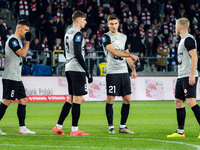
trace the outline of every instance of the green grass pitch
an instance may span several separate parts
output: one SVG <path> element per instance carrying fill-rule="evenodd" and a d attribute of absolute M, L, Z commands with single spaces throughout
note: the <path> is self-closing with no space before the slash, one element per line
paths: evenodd
<path fill-rule="evenodd" d="M 113 109 L 114 107 L 114 117 L 115 135 L 108 135 L 108 127 L 105 112 L 105 106 L 106 102 L 84 102 L 81 106 L 81 116 L 79 122 L 79 129 L 92 135 L 88 137 L 71 137 L 69 136 L 71 128 L 71 112 L 64 122 L 63 127 L 64 136 L 60 136 L 52 132 L 52 128 L 56 125 L 59 114 L 63 104 L 63 102 L 35 103 L 27 103 L 27 109 L 26 126 L 31 130 L 35 131 L 37 135 L 18 135 L 18 119 L 16 114 L 17 110 L 17 103 L 12 103 L 8 108 L 4 117 L 0 123 L 0 128 L 8 134 L 0 137 L 0 150 L 15 150 L 19 149 L 38 150 L 49 150 L 80 149 L 95 149 L 106 150 L 104 149 L 113 150 L 111 149 L 127 150 L 131 149 L 138 150 L 149 149 L 153 150 L 158 149 L 195 150 L 200 149 L 200 139 L 197 139 L 199 132 L 199 126 L 191 109 L 186 105 L 186 117 L 185 128 L 186 138 L 166 138 L 167 134 L 170 134 L 177 129 L 176 114 L 175 106 L 173 101 L 145 102 L 138 102 L 132 101 L 131 104 L 129 117 L 127 123 L 128 128 L 134 131 L 134 135 L 118 133 L 119 124 L 121 115 L 120 114 L 122 102 L 114 102 Z"/>

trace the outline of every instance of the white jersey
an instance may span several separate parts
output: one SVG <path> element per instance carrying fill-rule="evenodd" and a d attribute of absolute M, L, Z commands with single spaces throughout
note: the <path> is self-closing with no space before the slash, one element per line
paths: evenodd
<path fill-rule="evenodd" d="M 13 34 L 13 35 L 10 36 L 6 42 L 5 47 L 5 68 L 2 77 L 2 79 L 7 79 L 15 81 L 21 81 L 22 62 L 22 58 L 18 55 L 17 56 L 16 51 L 22 48 L 22 44 L 21 39 L 17 36 Z"/>

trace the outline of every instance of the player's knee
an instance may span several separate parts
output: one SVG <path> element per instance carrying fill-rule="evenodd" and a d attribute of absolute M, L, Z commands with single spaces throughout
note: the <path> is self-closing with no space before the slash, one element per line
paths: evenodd
<path fill-rule="evenodd" d="M 193 98 L 190 98 L 186 99 L 187 103 L 191 108 L 195 105 L 197 104 L 195 99 Z"/>
<path fill-rule="evenodd" d="M 123 99 L 123 103 L 126 104 L 130 104 L 130 101 L 132 100 L 128 99 Z"/>
<path fill-rule="evenodd" d="M 19 104 L 24 105 L 26 105 L 27 101 L 27 99 L 25 98 L 23 98 L 19 100 Z"/>
<path fill-rule="evenodd" d="M 175 103 L 176 108 L 182 108 L 184 105 L 184 101 L 182 100 L 177 99 L 176 98 Z"/>

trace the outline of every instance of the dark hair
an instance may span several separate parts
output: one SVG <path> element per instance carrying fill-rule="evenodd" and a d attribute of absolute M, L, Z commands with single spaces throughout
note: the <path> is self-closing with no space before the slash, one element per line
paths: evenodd
<path fill-rule="evenodd" d="M 116 20 L 120 21 L 119 17 L 117 15 L 113 14 L 112 14 L 108 16 L 107 21 L 118 19 Z"/>
<path fill-rule="evenodd" d="M 17 22 L 17 25 L 23 25 L 24 27 L 24 25 L 29 27 L 30 26 L 28 22 L 29 21 L 27 21 L 24 19 L 20 20 Z"/>
<path fill-rule="evenodd" d="M 82 18 L 86 18 L 86 14 L 79 10 L 75 11 L 72 15 L 72 19 L 74 22 L 77 18 L 81 17 Z"/>

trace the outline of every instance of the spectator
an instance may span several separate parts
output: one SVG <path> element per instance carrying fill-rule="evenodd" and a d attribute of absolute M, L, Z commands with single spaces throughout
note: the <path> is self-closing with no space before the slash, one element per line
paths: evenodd
<path fill-rule="evenodd" d="M 142 51 L 142 44 L 140 36 L 140 33 L 137 27 L 136 29 L 132 34 L 132 36 L 128 39 L 128 43 L 132 44 L 131 45 L 131 49 L 130 53 L 134 53 L 133 54 L 138 56 Z"/>
<path fill-rule="evenodd" d="M 49 44 L 48 44 L 50 49 L 53 49 L 53 45 L 55 44 L 55 39 L 57 38 L 61 38 L 57 30 L 57 27 L 55 26 L 53 26 L 52 29 L 53 32 L 49 35 L 48 40 Z"/>
<path fill-rule="evenodd" d="M 101 23 L 103 26 L 103 31 L 106 32 L 107 32 L 107 22 L 108 14 L 104 13 L 103 18 L 101 21 Z"/>
<path fill-rule="evenodd" d="M 35 27 L 44 32 L 45 32 L 45 28 L 46 30 L 45 26 L 44 28 L 46 21 L 44 18 L 44 14 L 41 14 L 35 21 Z M 39 38 L 40 36 L 40 34 L 38 30 L 35 30 L 36 37 Z"/>
<path fill-rule="evenodd" d="M 5 58 L 4 54 L 0 53 L 0 70 L 4 70 L 5 66 Z"/>
<path fill-rule="evenodd" d="M 32 75 L 33 70 L 33 66 L 30 60 L 28 60 L 25 65 L 24 68 L 25 66 L 26 73 L 24 73 L 28 76 Z"/>
<path fill-rule="evenodd" d="M 137 61 L 136 64 L 136 68 L 135 68 L 137 72 L 140 71 L 144 71 L 144 65 L 145 65 L 147 61 L 148 60 L 144 58 L 143 59 L 144 55 L 142 52 L 139 54 L 140 60 L 141 61 Z"/>
<path fill-rule="evenodd" d="M 67 26 L 65 23 L 64 19 L 65 18 L 61 17 L 59 22 L 58 25 L 58 32 L 63 42 L 64 38 L 65 30 Z"/>
<path fill-rule="evenodd" d="M 99 24 L 99 26 L 97 30 L 97 34 L 98 44 L 101 45 L 102 45 L 102 36 L 104 32 L 103 31 L 103 25 L 101 24 Z"/>
<path fill-rule="evenodd" d="M 144 8 L 144 10 L 141 14 L 141 19 L 143 23 L 144 21 L 144 29 L 145 31 L 149 28 L 151 24 L 151 20 L 150 13 L 147 8 Z"/>
<path fill-rule="evenodd" d="M 38 18 L 40 9 L 39 2 L 38 4 L 36 0 L 31 0 L 29 3 L 29 9 L 30 7 L 29 12 L 30 12 L 29 19 L 31 24 L 35 24 L 36 17 L 37 18 Z"/>
<path fill-rule="evenodd" d="M 61 10 L 61 4 L 60 0 L 54 0 L 53 4 L 52 5 L 52 13 L 55 14 L 57 13 L 57 10 Z"/>
<path fill-rule="evenodd" d="M 114 10 L 116 10 L 116 14 L 119 16 L 120 20 L 123 20 L 123 14 L 122 13 L 124 9 L 125 5 L 124 1 L 122 0 L 120 0 L 119 5 L 115 7 L 117 8 Z"/>
<path fill-rule="evenodd" d="M 165 70 L 166 66 L 166 59 L 161 57 L 167 57 L 169 53 L 169 49 L 165 41 L 164 40 L 162 44 L 160 44 L 160 45 L 157 49 L 157 56 L 156 63 L 155 63 L 157 67 L 157 71 L 167 71 Z"/>
<path fill-rule="evenodd" d="M 7 38 L 6 33 L 6 29 L 4 25 L 3 24 L 3 19 L 6 19 L 4 17 L 0 16 L 0 45 L 4 47 L 4 43 L 6 42 Z"/>
<path fill-rule="evenodd" d="M 95 22 L 94 19 L 95 21 L 94 16 L 94 15 L 92 11 L 92 6 L 90 6 L 92 5 L 88 6 L 86 12 L 85 12 L 87 15 L 86 22 L 87 20 L 86 28 L 91 28 L 93 30 L 96 28 L 93 28 L 94 22 Z"/>
<path fill-rule="evenodd" d="M 173 72 L 177 71 L 176 56 L 177 52 L 176 52 L 174 47 L 173 49 L 173 44 L 171 43 L 169 43 L 169 53 L 167 57 L 173 58 L 171 59 L 167 59 L 168 71 L 175 71 Z"/>
<path fill-rule="evenodd" d="M 143 22 L 140 22 L 139 27 L 140 34 L 140 38 L 143 45 L 145 42 L 145 37 L 144 24 Z"/>
<path fill-rule="evenodd" d="M 152 2 L 149 7 L 149 11 L 151 15 L 151 19 L 152 21 L 156 19 L 159 23 L 160 20 L 160 16 L 159 14 L 160 10 L 160 7 L 157 1 L 158 0 L 152 0 Z"/>
<path fill-rule="evenodd" d="M 90 65 L 89 70 L 90 74 L 93 75 L 93 70 L 94 66 L 96 63 L 96 58 L 95 60 L 96 55 L 95 48 L 95 43 L 93 39 L 91 38 L 89 43 L 86 45 L 87 51 L 88 54 L 86 55 L 90 58 L 87 58 L 87 62 L 89 67 Z"/>
<path fill-rule="evenodd" d="M 171 0 L 167 0 L 167 2 L 165 6 L 165 15 L 170 15 L 171 11 L 173 8 L 172 3 L 171 5 Z"/>
<path fill-rule="evenodd" d="M 164 38 L 163 34 L 160 30 L 157 35 L 157 36 L 154 37 L 152 51 L 152 55 L 155 56 L 156 56 L 157 50 L 157 49 L 162 42 Z"/>
<path fill-rule="evenodd" d="M 13 31 L 11 27 L 8 27 L 7 32 L 7 40 L 13 33 Z"/>
<path fill-rule="evenodd" d="M 136 28 L 138 25 L 138 18 L 135 14 L 133 17 L 133 26 Z"/>
<path fill-rule="evenodd" d="M 64 11 L 64 13 L 65 23 L 66 21 L 68 25 L 71 25 L 72 24 L 72 20 L 71 17 L 73 13 L 75 10 L 75 6 L 73 5 L 71 6 L 71 10 L 70 8 L 69 10 L 70 6 L 67 6 L 67 2 L 66 1 L 66 6 L 63 11 Z"/>
<path fill-rule="evenodd" d="M 124 32 L 127 36 L 128 38 L 132 36 L 132 32 L 133 33 L 135 29 L 132 25 L 130 19 L 126 19 L 126 23 L 124 25 Z"/>
<path fill-rule="evenodd" d="M 64 20 L 67 25 L 72 24 L 70 23 L 71 21 L 71 15 L 70 17 L 71 12 L 70 14 L 71 10 L 70 8 L 71 6 L 69 4 L 68 0 L 67 3 L 66 1 L 63 9 L 63 13 L 64 17 L 63 15 L 64 19 Z"/>
<path fill-rule="evenodd" d="M 143 5 L 141 4 L 141 0 L 136 0 L 136 1 L 133 5 L 131 9 L 131 12 L 134 14 L 132 15 L 140 16 L 143 10 Z"/>
<path fill-rule="evenodd" d="M 15 6 L 15 10 L 18 15 L 19 15 L 19 19 L 24 19 L 28 21 L 29 21 L 29 8 L 27 0 L 21 0 L 17 1 L 17 2 Z"/>
<path fill-rule="evenodd" d="M 170 44 L 171 42 L 173 48 L 175 48 L 176 44 L 176 36 L 174 36 L 172 32 L 169 32 L 169 35 L 167 43 Z M 170 45 L 170 46 L 171 46 L 171 45 Z"/>
<path fill-rule="evenodd" d="M 154 36 L 156 36 L 155 32 L 157 32 L 157 31 L 154 24 L 151 24 L 150 28 L 147 30 L 146 35 L 146 43 L 148 56 L 152 56 L 152 49 Z"/>
<path fill-rule="evenodd" d="M 61 39 L 60 38 L 56 38 L 55 41 L 55 43 L 53 48 L 54 52 L 56 50 L 63 50 L 63 46 L 61 44 Z M 57 61 L 58 61 L 58 55 L 62 53 L 60 53 L 56 52 L 55 55 L 54 59 Z"/>
<path fill-rule="evenodd" d="M 52 9 L 50 5 L 49 6 L 48 5 L 44 14 L 44 18 L 46 21 L 47 22 L 48 22 L 50 17 L 52 13 Z"/>
<path fill-rule="evenodd" d="M 196 2 L 195 1 L 194 6 L 195 10 L 194 8 L 196 15 L 196 17 L 199 23 L 200 19 L 199 17 L 200 11 L 199 4 L 200 3 Z"/>
<path fill-rule="evenodd" d="M 190 22 L 191 23 L 193 22 L 193 18 L 197 16 L 196 15 L 195 8 L 193 4 L 192 5 L 191 3 L 190 8 L 187 12 L 188 19 Z M 192 24 L 190 24 L 190 25 L 191 25 Z"/>
<path fill-rule="evenodd" d="M 104 15 L 103 11 L 103 7 L 99 6 L 98 9 L 98 16 L 99 20 L 102 20 Z"/>
<path fill-rule="evenodd" d="M 178 14 L 177 15 L 177 19 L 185 17 L 186 18 L 187 18 L 187 14 L 185 12 L 184 7 L 180 7 L 179 10 Z"/>
<path fill-rule="evenodd" d="M 165 1 L 167 0 L 158 0 L 158 3 L 160 7 L 160 12 L 159 12 L 161 15 L 162 17 L 165 13 L 164 14 Z"/>
<path fill-rule="evenodd" d="M 120 33 L 124 33 L 125 34 L 124 28 L 122 23 L 120 23 L 119 26 L 119 31 Z"/>
<path fill-rule="evenodd" d="M 42 64 L 45 66 L 46 64 L 51 65 L 51 53 L 49 53 L 50 51 L 48 45 L 48 40 L 46 36 L 43 36 L 42 40 L 42 44 L 40 45 L 42 45 L 41 50 L 41 52 L 39 56 L 39 60 L 38 60 L 40 63 L 40 60 L 43 60 Z"/>
<path fill-rule="evenodd" d="M 162 31 L 166 42 L 168 39 L 169 34 L 170 30 L 172 33 L 174 29 L 173 30 L 173 25 L 170 21 L 170 20 L 169 16 L 166 16 L 166 20 L 163 24 L 161 28 Z"/>
<path fill-rule="evenodd" d="M 52 27 L 53 26 L 59 27 L 58 26 L 58 22 L 59 22 L 57 17 L 58 16 L 54 14 L 53 17 Z"/>
<path fill-rule="evenodd" d="M 123 23 L 126 23 L 126 20 L 129 19 L 130 19 L 130 22 L 132 22 L 132 14 L 129 8 L 129 5 L 125 5 L 124 9 L 122 13 L 123 13 Z"/>
<path fill-rule="evenodd" d="M 50 0 L 40 0 L 36 2 L 40 3 L 39 4 L 40 8 L 40 13 L 38 14 L 45 14 L 45 12 L 48 6 L 52 7 L 51 6 Z M 47 19 L 49 17 L 48 15 Z M 48 19 L 47 20 L 48 22 Z"/>
<path fill-rule="evenodd" d="M 175 11 L 176 10 L 172 9 L 169 17 L 170 17 L 170 22 L 175 26 L 176 21 L 177 19 L 175 15 Z"/>
<path fill-rule="evenodd" d="M 34 50 L 40 51 L 41 49 L 41 45 L 38 38 L 37 37 L 31 42 L 30 47 L 33 51 Z"/>

